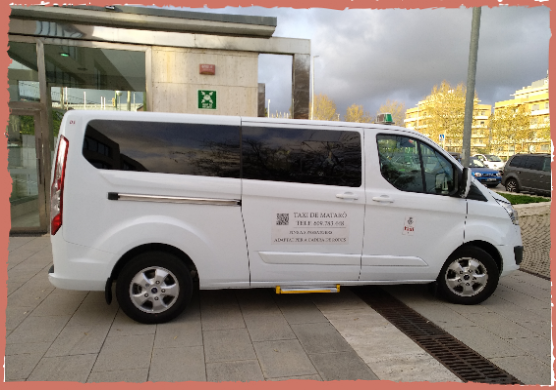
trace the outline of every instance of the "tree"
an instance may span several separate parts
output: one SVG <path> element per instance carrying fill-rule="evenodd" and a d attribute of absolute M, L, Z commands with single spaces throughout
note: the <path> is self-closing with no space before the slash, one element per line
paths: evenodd
<path fill-rule="evenodd" d="M 381 113 L 392 113 L 393 124 L 401 127 L 405 127 L 405 123 L 404 120 L 406 116 L 406 112 L 405 103 L 394 100 L 391 101 L 388 99 L 385 104 L 381 105 L 378 111 L 377 110 L 377 115 Z"/>
<path fill-rule="evenodd" d="M 454 88 L 447 81 L 443 81 L 439 86 L 435 85 L 432 90 L 430 95 L 425 99 L 425 103 L 427 122 L 427 130 L 429 137 L 435 141 L 439 139 L 439 135 L 444 134 L 446 142 L 451 145 L 454 140 L 459 140 L 463 138 L 463 129 L 465 114 L 466 89 L 462 82 Z"/>
<path fill-rule="evenodd" d="M 506 145 L 509 154 L 510 145 L 514 145 L 514 151 L 517 144 L 531 138 L 530 129 L 530 120 L 525 105 L 513 105 L 495 109 L 494 113 L 490 116 L 491 135 L 490 144 L 490 150 L 494 149 L 497 152 L 501 152 Z"/>
<path fill-rule="evenodd" d="M 345 122 L 350 122 L 367 123 L 371 122 L 371 118 L 368 112 L 363 110 L 363 106 L 361 105 L 352 104 L 351 106 L 347 108 L 344 118 Z"/>
<path fill-rule="evenodd" d="M 332 121 L 337 120 L 336 106 L 333 100 L 331 100 L 327 95 L 321 94 L 315 95 L 315 101 L 313 119 L 318 120 Z"/>

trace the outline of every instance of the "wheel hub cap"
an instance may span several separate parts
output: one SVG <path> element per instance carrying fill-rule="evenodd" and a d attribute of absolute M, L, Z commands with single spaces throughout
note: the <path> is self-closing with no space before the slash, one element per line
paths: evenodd
<path fill-rule="evenodd" d="M 143 269 L 136 274 L 131 282 L 129 290 L 130 298 L 133 304 L 139 309 L 144 312 L 154 314 L 164 312 L 174 305 L 179 295 L 179 285 L 178 280 L 172 272 L 162 267 L 155 266 Z"/>
<path fill-rule="evenodd" d="M 467 297 L 471 297 L 476 295 L 483 291 L 487 284 L 488 278 L 486 267 L 477 259 L 468 257 L 462 257 L 452 262 L 447 269 L 445 276 L 446 284 L 451 291 L 458 296 Z"/>

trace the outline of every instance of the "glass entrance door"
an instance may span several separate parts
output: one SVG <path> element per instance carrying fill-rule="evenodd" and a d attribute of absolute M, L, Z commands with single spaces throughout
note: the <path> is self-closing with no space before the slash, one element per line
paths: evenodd
<path fill-rule="evenodd" d="M 26 232 L 47 232 L 45 193 L 45 174 L 41 170 L 41 136 L 39 116 L 39 111 L 12 110 L 6 131 L 8 142 L 8 168 L 12 181 L 12 191 L 10 197 L 11 227 L 11 233 Z"/>

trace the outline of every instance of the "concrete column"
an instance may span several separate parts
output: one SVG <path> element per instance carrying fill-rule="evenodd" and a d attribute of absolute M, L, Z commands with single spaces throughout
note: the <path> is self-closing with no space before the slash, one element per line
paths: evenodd
<path fill-rule="evenodd" d="M 258 83 L 258 117 L 265 117 L 265 84 L 263 83 Z"/>
<path fill-rule="evenodd" d="M 298 54 L 294 54 L 292 64 L 292 95 L 293 117 L 295 119 L 309 119 L 309 108 L 310 64 L 310 55 Z"/>

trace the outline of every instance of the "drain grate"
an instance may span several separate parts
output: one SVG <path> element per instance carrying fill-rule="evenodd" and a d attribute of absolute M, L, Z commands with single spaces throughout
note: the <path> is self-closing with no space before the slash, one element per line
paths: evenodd
<path fill-rule="evenodd" d="M 375 286 L 370 286 L 353 289 L 357 294 L 375 310 L 414 341 L 464 382 L 473 382 L 493 384 L 522 384 L 518 379 L 498 367 L 439 327 L 380 288 Z"/>

